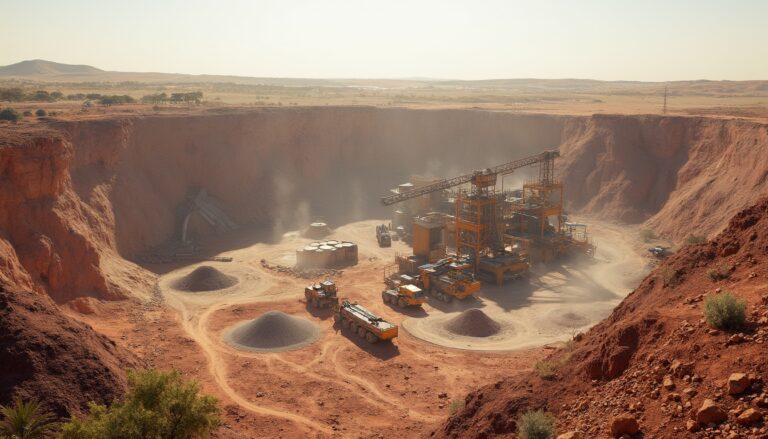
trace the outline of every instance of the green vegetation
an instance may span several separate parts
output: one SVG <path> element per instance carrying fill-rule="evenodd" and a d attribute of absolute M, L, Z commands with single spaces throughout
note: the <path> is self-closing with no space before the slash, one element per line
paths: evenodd
<path fill-rule="evenodd" d="M 55 428 L 54 415 L 47 411 L 43 410 L 39 402 L 34 400 L 26 402 L 17 399 L 11 407 L 0 406 L 0 438 L 7 439 L 34 439 L 47 437 Z"/>
<path fill-rule="evenodd" d="M 653 230 L 647 229 L 643 229 L 641 230 L 640 231 L 640 238 L 645 242 L 650 242 L 656 240 L 658 237 Z"/>
<path fill-rule="evenodd" d="M 171 103 L 193 103 L 200 104 L 202 101 L 203 93 L 199 91 L 195 92 L 181 93 L 172 93 L 169 99 Z"/>
<path fill-rule="evenodd" d="M 710 269 L 707 273 L 711 280 L 716 281 L 726 279 L 730 277 L 733 267 L 730 265 L 724 263 L 719 265 L 718 264 L 718 268 Z"/>
<path fill-rule="evenodd" d="M 681 283 L 682 279 L 679 271 L 675 270 L 668 266 L 663 266 L 661 273 L 664 286 L 673 287 L 673 288 L 677 286 Z"/>
<path fill-rule="evenodd" d="M 36 109 L 35 115 L 38 117 L 44 117 L 48 114 L 47 113 L 44 109 L 38 109 L 37 111 Z"/>
<path fill-rule="evenodd" d="M 165 92 L 161 93 L 146 95 L 141 98 L 141 103 L 152 104 L 159 104 L 168 102 L 169 97 Z"/>
<path fill-rule="evenodd" d="M 450 412 L 451 415 L 455 415 L 459 411 L 464 408 L 465 404 L 466 403 L 462 400 L 452 400 L 449 408 Z"/>
<path fill-rule="evenodd" d="M 27 110 L 26 110 L 22 113 L 23 115 L 23 117 L 30 117 L 34 114 L 31 111 Z"/>
<path fill-rule="evenodd" d="M 534 369 L 538 374 L 541 378 L 549 380 L 555 378 L 555 367 L 553 363 L 549 361 L 545 360 L 540 360 L 534 364 Z"/>
<path fill-rule="evenodd" d="M 705 301 L 704 315 L 707 322 L 714 328 L 726 330 L 736 330 L 741 328 L 744 324 L 746 320 L 746 302 L 742 299 L 738 299 L 727 291 L 721 293 L 713 296 L 708 296 Z"/>
<path fill-rule="evenodd" d="M 98 98 L 98 102 L 99 104 L 107 106 L 121 104 L 129 104 L 137 102 L 134 98 L 128 95 L 103 95 Z"/>
<path fill-rule="evenodd" d="M 220 424 L 216 399 L 211 396 L 199 395 L 199 386 L 196 382 L 183 380 L 179 371 L 165 372 L 154 370 L 133 370 L 128 372 L 129 391 L 123 400 L 115 403 L 111 407 L 90 403 L 90 415 L 84 420 L 73 419 L 63 426 L 62 439 L 129 439 L 149 438 L 153 439 L 205 437 Z"/>
<path fill-rule="evenodd" d="M 684 243 L 686 245 L 694 245 L 706 243 L 707 241 L 706 237 L 700 235 L 696 235 L 690 234 L 685 238 Z"/>
<path fill-rule="evenodd" d="M 518 422 L 518 433 L 522 439 L 551 439 L 555 438 L 555 418 L 550 414 L 542 410 L 530 411 L 523 414 Z"/>
<path fill-rule="evenodd" d="M 10 108 L 6 108 L 0 111 L 0 120 L 4 120 L 13 122 L 17 122 L 18 120 L 22 119 L 23 115 L 14 109 Z"/>

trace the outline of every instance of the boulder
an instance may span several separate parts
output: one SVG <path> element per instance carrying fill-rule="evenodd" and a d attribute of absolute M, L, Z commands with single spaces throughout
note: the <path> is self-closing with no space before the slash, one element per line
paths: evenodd
<path fill-rule="evenodd" d="M 613 437 L 619 437 L 623 435 L 632 435 L 638 433 L 640 429 L 637 420 L 632 414 L 624 413 L 611 418 L 610 425 L 610 430 Z"/>
<path fill-rule="evenodd" d="M 747 390 L 751 384 L 751 380 L 746 374 L 742 373 L 732 373 L 728 379 L 727 385 L 728 389 L 728 393 L 732 395 L 738 395 L 742 393 Z"/>
<path fill-rule="evenodd" d="M 752 424 L 758 422 L 762 420 L 763 416 L 761 412 L 753 408 L 749 408 L 743 412 L 737 417 L 737 421 L 739 424 L 746 425 Z"/>
<path fill-rule="evenodd" d="M 727 420 L 727 412 L 713 401 L 706 398 L 701 407 L 696 411 L 696 421 L 704 425 L 711 423 L 718 424 L 726 420 Z"/>

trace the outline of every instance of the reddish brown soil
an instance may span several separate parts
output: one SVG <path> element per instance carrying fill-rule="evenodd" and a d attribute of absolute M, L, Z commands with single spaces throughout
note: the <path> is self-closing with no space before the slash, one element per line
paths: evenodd
<path fill-rule="evenodd" d="M 528 409 L 544 409 L 556 415 L 558 432 L 578 430 L 587 437 L 609 437 L 609 417 L 627 412 L 638 420 L 644 437 L 723 437 L 732 432 L 737 437 L 768 437 L 764 422 L 768 397 L 764 386 L 768 371 L 768 231 L 768 198 L 741 212 L 732 219 L 727 229 L 709 243 L 686 247 L 658 267 L 615 309 L 611 316 L 593 328 L 573 346 L 552 354 L 547 361 L 555 366 L 556 378 L 549 380 L 542 379 L 533 371 L 480 388 L 466 397 L 466 407 L 436 432 L 438 437 L 473 437 L 514 436 L 517 418 Z M 741 336 L 721 331 L 712 331 L 703 319 L 703 297 L 725 289 L 747 301 L 748 323 Z M 712 399 L 730 414 L 726 423 L 697 433 L 689 432 L 686 424 L 705 399 Z M 730 373 L 751 373 L 755 382 L 743 395 L 729 396 L 725 383 Z M 735 417 L 749 407 L 758 409 L 761 421 L 744 426 L 735 422 Z M 729 278 L 717 281 L 710 280 L 708 270 L 733 267 Z M 661 386 L 667 374 L 675 388 Z"/>
<path fill-rule="evenodd" d="M 27 400 L 33 398 L 43 402 L 47 408 L 62 416 L 83 413 L 87 408 L 87 402 L 110 403 L 125 390 L 125 369 L 139 365 L 136 357 L 107 337 L 94 331 L 90 325 L 84 324 L 64 315 L 47 298 L 28 291 L 10 290 L 0 285 L 0 404 L 7 404 L 17 397 Z"/>

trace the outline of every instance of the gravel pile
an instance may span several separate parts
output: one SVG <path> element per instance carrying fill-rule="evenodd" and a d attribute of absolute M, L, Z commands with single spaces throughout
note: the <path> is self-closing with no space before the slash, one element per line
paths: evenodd
<path fill-rule="evenodd" d="M 457 316 L 452 318 L 445 323 L 445 329 L 450 332 L 457 335 L 475 337 L 487 337 L 498 333 L 501 329 L 501 325 L 489 317 L 479 309 L 473 308 L 464 311 Z"/>
<path fill-rule="evenodd" d="M 238 283 L 238 279 L 234 276 L 226 275 L 214 267 L 208 266 L 200 266 L 187 275 L 180 278 L 173 283 L 172 287 L 178 290 L 193 292 L 201 292 L 218 290 L 230 287 Z"/>
<path fill-rule="evenodd" d="M 240 323 L 227 332 L 224 337 L 226 342 L 239 349 L 251 351 L 283 351 L 300 348 L 313 342 L 319 338 L 320 330 L 314 323 L 302 318 L 289 315 L 279 311 L 270 311 L 254 319 Z"/>

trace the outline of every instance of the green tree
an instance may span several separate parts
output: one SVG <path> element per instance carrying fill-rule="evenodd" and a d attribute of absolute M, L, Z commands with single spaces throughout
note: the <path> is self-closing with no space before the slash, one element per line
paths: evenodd
<path fill-rule="evenodd" d="M 27 439 L 34 439 L 46 437 L 56 426 L 53 414 L 44 410 L 38 401 L 32 400 L 27 402 L 17 399 L 11 407 L 0 406 L 0 438 Z"/>
<path fill-rule="evenodd" d="M 24 91 L 20 88 L 0 88 L 0 101 L 18 102 L 24 100 Z"/>
<path fill-rule="evenodd" d="M 46 110 L 45 110 L 41 108 L 41 109 L 36 110 L 35 115 L 38 117 L 43 117 L 47 115 L 47 114 Z"/>
<path fill-rule="evenodd" d="M 13 122 L 16 122 L 22 118 L 22 114 L 12 108 L 6 108 L 0 111 L 0 120 L 5 120 Z"/>
<path fill-rule="evenodd" d="M 213 397 L 199 394 L 199 385 L 193 381 L 184 381 L 179 371 L 165 372 L 154 370 L 137 370 L 128 372 L 129 390 L 124 399 L 108 407 L 91 403 L 89 416 L 83 420 L 74 419 L 63 426 L 62 439 L 144 439 L 187 439 L 205 437 L 220 424 L 218 413 L 217 400 Z"/>

